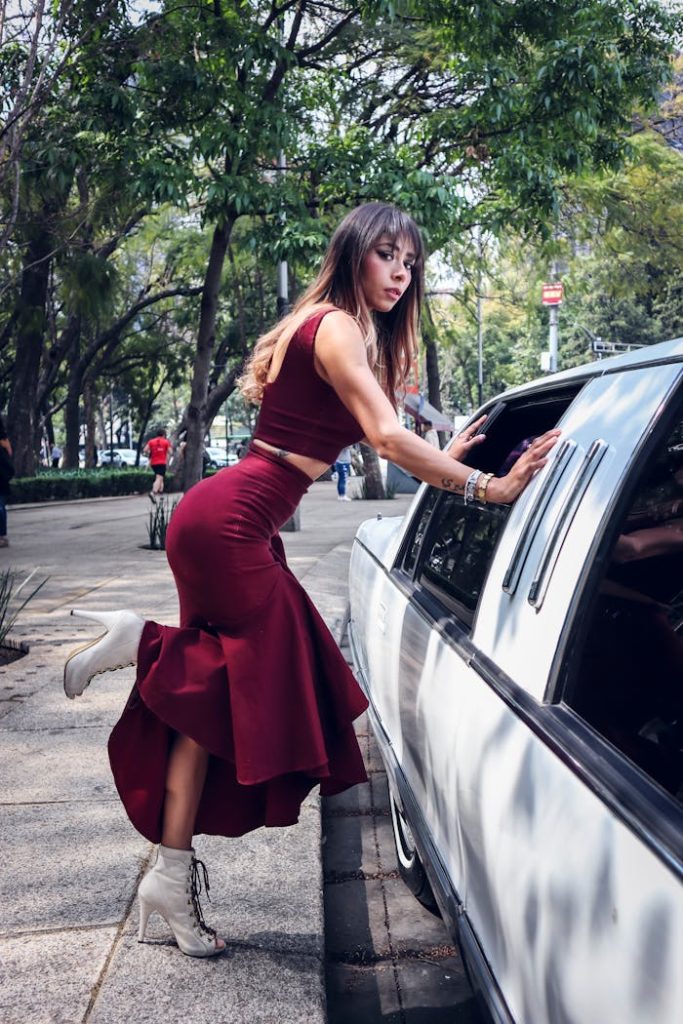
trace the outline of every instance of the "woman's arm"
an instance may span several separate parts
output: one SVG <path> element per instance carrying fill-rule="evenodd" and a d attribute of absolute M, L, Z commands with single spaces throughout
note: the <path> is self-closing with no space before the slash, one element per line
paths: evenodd
<path fill-rule="evenodd" d="M 472 469 L 456 460 L 449 454 L 440 451 L 399 424 L 394 409 L 369 368 L 366 351 L 360 330 L 354 320 L 347 314 L 340 311 L 330 313 L 322 320 L 316 336 L 315 351 L 318 368 L 362 427 L 369 442 L 382 457 L 394 462 L 423 481 L 444 489 L 462 493 Z M 487 501 L 512 502 L 533 476 L 546 462 L 546 455 L 556 442 L 559 431 L 551 431 L 535 440 L 505 477 L 491 479 L 487 491 Z M 464 454 L 462 444 L 458 454 Z"/>

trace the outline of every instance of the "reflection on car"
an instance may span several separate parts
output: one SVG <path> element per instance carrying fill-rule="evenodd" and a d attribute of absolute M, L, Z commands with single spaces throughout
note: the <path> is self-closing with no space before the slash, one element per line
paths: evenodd
<path fill-rule="evenodd" d="M 469 454 L 473 467 L 500 474 L 529 439 L 557 425 L 562 434 L 546 465 L 512 507 L 463 503 L 462 497 L 422 485 L 406 517 L 363 523 L 354 542 L 350 571 L 350 638 L 356 671 L 370 701 L 370 717 L 389 777 L 393 826 L 401 873 L 420 900 L 439 909 L 462 950 L 471 976 L 492 1020 L 533 1024 L 676 1024 L 683 1020 L 683 436 L 683 344 L 682 339 L 556 375 L 506 393 L 487 406 L 486 441 Z"/>

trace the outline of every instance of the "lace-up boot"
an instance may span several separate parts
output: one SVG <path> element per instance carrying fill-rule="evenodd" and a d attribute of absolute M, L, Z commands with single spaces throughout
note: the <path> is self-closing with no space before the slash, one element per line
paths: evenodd
<path fill-rule="evenodd" d="M 195 957 L 209 957 L 222 952 L 225 946 L 222 940 L 217 939 L 215 930 L 207 926 L 203 918 L 199 898 L 203 888 L 208 897 L 209 889 L 208 875 L 204 863 L 194 857 L 194 850 L 178 850 L 159 845 L 156 862 L 140 884 L 138 891 L 140 916 L 138 941 L 143 941 L 150 913 L 157 912 L 166 921 L 183 953 Z"/>

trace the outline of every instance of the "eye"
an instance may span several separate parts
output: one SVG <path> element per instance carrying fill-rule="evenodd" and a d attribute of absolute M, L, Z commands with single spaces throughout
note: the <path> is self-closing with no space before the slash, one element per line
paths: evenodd
<path fill-rule="evenodd" d="M 415 265 L 414 262 L 408 261 L 404 261 L 404 265 L 408 271 L 412 271 L 413 270 Z"/>
<path fill-rule="evenodd" d="M 393 259 L 393 250 L 377 250 L 379 257 L 389 260 Z"/>

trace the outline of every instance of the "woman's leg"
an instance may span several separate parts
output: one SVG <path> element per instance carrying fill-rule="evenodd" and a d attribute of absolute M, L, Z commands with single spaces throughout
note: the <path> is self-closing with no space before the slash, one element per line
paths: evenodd
<path fill-rule="evenodd" d="M 163 813 L 162 844 L 177 850 L 191 850 L 192 840 L 196 818 L 206 776 L 209 756 L 207 751 L 188 737 L 178 734 L 175 738 L 169 759 L 166 780 L 166 789 Z"/>

